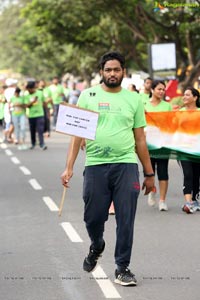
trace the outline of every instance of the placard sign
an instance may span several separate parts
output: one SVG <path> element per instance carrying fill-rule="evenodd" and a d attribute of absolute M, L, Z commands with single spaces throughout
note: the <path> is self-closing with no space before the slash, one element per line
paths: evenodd
<path fill-rule="evenodd" d="M 176 70 L 177 66 L 176 59 L 176 47 L 175 43 L 170 43 L 149 44 L 148 50 L 149 62 L 149 70 L 150 76 L 154 79 L 163 79 L 161 80 L 170 79 L 175 79 L 176 77 Z"/>
<path fill-rule="evenodd" d="M 85 138 L 91 140 L 95 140 L 97 124 L 98 120 L 99 113 L 92 111 L 80 108 L 76 106 L 68 104 L 60 104 L 56 126 L 56 131 L 62 133 L 66 134 L 80 137 Z"/>

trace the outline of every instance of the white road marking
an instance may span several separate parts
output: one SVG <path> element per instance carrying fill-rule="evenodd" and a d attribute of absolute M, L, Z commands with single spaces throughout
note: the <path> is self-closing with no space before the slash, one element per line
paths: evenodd
<path fill-rule="evenodd" d="M 101 267 L 98 265 L 96 269 L 92 273 L 93 276 L 96 281 L 101 289 L 106 298 L 112 299 L 113 298 L 121 298 L 120 294 L 118 292 L 111 281 L 107 276 Z"/>
<path fill-rule="evenodd" d="M 21 166 L 20 165 L 20 169 L 25 175 L 29 175 L 32 173 L 28 170 L 30 169 L 25 168 L 27 167 Z"/>
<path fill-rule="evenodd" d="M 8 146 L 4 143 L 2 143 L 1 146 L 2 149 L 6 149 L 7 147 Z"/>
<path fill-rule="evenodd" d="M 18 157 L 11 157 L 12 162 L 15 164 L 20 164 L 20 161 L 16 158 Z"/>
<path fill-rule="evenodd" d="M 13 155 L 12 151 L 8 149 L 5 150 L 6 155 L 10 156 Z"/>
<path fill-rule="evenodd" d="M 38 183 L 36 179 L 30 179 L 29 182 L 34 189 L 37 190 L 41 190 L 42 188 L 39 183 Z"/>
<path fill-rule="evenodd" d="M 83 242 L 83 241 L 73 227 L 69 222 L 64 222 L 62 223 L 61 224 L 61 225 L 69 238 L 72 242 Z"/>
<path fill-rule="evenodd" d="M 59 209 L 53 200 L 49 197 L 43 197 L 43 200 L 48 207 L 51 211 L 58 211 Z"/>

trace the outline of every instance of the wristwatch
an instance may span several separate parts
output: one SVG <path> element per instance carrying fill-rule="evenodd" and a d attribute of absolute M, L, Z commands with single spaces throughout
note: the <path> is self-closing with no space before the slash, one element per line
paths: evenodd
<path fill-rule="evenodd" d="M 150 173 L 148 174 L 144 172 L 144 177 L 154 177 L 156 175 L 154 173 Z"/>

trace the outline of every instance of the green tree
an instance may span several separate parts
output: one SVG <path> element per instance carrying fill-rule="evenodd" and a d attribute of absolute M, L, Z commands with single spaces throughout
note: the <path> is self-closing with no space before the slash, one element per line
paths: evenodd
<path fill-rule="evenodd" d="M 199 49 L 200 39 L 200 25 L 199 8 L 180 7 L 176 8 L 172 7 L 154 11 L 155 2 L 147 0 L 142 1 L 134 0 L 117 0 L 113 1 L 107 0 L 75 0 L 19 0 L 17 7 L 20 17 L 15 25 L 11 26 L 10 30 L 15 28 L 15 34 L 9 33 L 9 41 L 6 45 L 6 53 L 10 51 L 10 57 L 14 57 L 18 51 L 20 55 L 20 61 L 17 68 L 26 73 L 30 72 L 36 76 L 56 74 L 60 75 L 66 72 L 71 72 L 75 75 L 79 75 L 90 80 L 92 72 L 97 71 L 97 60 L 102 53 L 112 49 L 116 49 L 124 53 L 127 58 L 127 66 L 132 70 L 142 70 L 148 73 L 148 59 L 147 44 L 152 43 L 175 42 L 177 51 L 177 62 L 179 70 L 179 78 L 183 86 L 193 83 L 200 74 L 200 53 Z M 5 19 L 7 13 L 5 9 L 0 19 Z M 188 66 L 192 67 L 190 73 L 186 72 Z M 170 3 L 177 3 L 177 1 L 170 1 Z"/>

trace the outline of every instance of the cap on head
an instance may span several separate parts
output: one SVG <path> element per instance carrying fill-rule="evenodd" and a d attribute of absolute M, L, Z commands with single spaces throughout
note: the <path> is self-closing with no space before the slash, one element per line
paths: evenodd
<path fill-rule="evenodd" d="M 8 87 L 14 85 L 15 85 L 19 82 L 17 81 L 19 80 L 11 78 L 7 78 L 5 82 Z"/>

